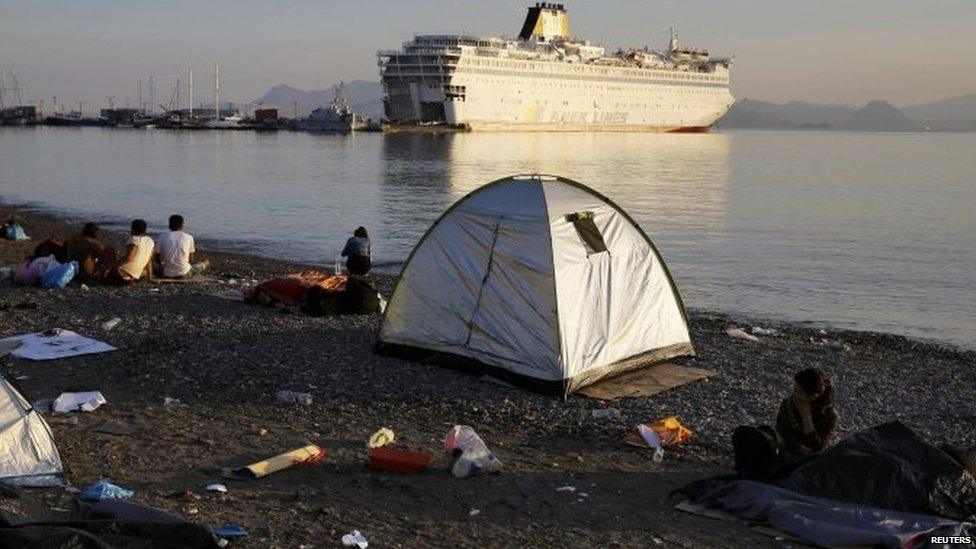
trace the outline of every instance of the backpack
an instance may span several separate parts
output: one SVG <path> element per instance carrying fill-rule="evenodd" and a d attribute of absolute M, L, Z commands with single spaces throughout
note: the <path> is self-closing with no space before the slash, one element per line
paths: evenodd
<path fill-rule="evenodd" d="M 733 433 L 732 438 L 735 460 L 735 469 L 740 473 L 750 475 L 765 472 L 778 465 L 783 461 L 782 445 L 776 432 L 772 427 L 763 425 L 758 427 L 750 426 L 738 426 Z"/>

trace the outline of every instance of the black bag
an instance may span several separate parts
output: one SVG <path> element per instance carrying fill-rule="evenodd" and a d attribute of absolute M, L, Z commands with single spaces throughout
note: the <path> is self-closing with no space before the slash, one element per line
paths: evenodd
<path fill-rule="evenodd" d="M 769 426 L 738 426 L 733 433 L 732 440 L 735 458 L 735 468 L 740 473 L 750 475 L 765 472 L 780 464 L 783 460 L 782 451 L 782 445 L 775 430 Z"/>

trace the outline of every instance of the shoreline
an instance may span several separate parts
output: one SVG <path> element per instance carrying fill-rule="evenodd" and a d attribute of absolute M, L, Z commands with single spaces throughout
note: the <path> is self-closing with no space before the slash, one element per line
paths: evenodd
<path fill-rule="evenodd" d="M 575 395 L 564 401 L 480 380 L 480 376 L 373 354 L 372 345 L 380 315 L 312 317 L 220 299 L 212 294 L 308 265 L 201 248 L 201 255 L 213 259 L 212 281 L 195 284 L 163 284 L 45 290 L 0 283 L 0 337 L 61 327 L 111 343 L 118 351 L 47 362 L 31 362 L 9 356 L 0 358 L 0 369 L 31 402 L 70 390 L 101 390 L 109 403 L 91 413 L 48 417 L 71 484 L 83 487 L 103 477 L 136 492 L 132 501 L 173 512 L 210 527 L 230 522 L 242 523 L 250 534 L 235 547 L 330 545 L 355 528 L 377 546 L 511 545 L 589 547 L 611 543 L 626 547 L 646 546 L 650 535 L 669 545 L 723 547 L 771 545 L 773 541 L 737 523 L 725 523 L 673 511 L 667 494 L 688 482 L 731 469 L 730 434 L 737 425 L 772 423 L 781 400 L 790 392 L 792 372 L 818 366 L 833 376 L 838 393 L 839 437 L 897 418 L 931 442 L 976 447 L 976 353 L 896 335 L 759 322 L 783 329 L 781 334 L 753 343 L 727 337 L 728 325 L 752 326 L 754 321 L 691 309 L 691 335 L 699 355 L 677 363 L 716 371 L 716 376 L 650 397 L 605 402 Z M 440 450 L 445 432 L 455 423 L 473 426 L 505 465 L 499 475 L 462 480 L 452 478 Z M 251 482 L 227 482 L 227 494 L 206 493 L 205 485 L 220 481 L 219 470 L 304 445 L 308 441 L 320 444 L 329 454 L 322 466 L 291 469 Z M 390 427 L 405 447 L 425 449 L 435 455 L 431 470 L 413 477 L 376 473 L 365 468 L 365 440 L 380 427 Z M 621 438 L 630 426 L 676 414 L 696 435 L 655 464 L 650 454 L 622 444 Z M 78 221 L 26 209 L 23 214 L 31 241 L 19 245 L 0 240 L 0 264 L 8 265 L 54 232 L 66 237 L 78 228 Z M 25 490 L 22 498 L 50 508 L 70 508 L 71 493 Z M 277 390 L 309 392 L 313 404 L 287 407 L 275 403 Z M 121 436 L 92 431 L 106 419 L 133 430 Z M 555 490 L 570 484 L 590 494 L 585 501 Z M 388 297 L 394 277 L 377 276 L 379 291 Z M 123 321 L 108 332 L 101 323 L 116 316 Z M 592 411 L 615 408 L 611 417 L 594 417 Z M 177 405 L 163 405 L 166 397 L 180 400 Z M 119 233 L 104 239 L 117 244 Z M 12 207 L 0 205 L 5 218 Z"/>
<path fill-rule="evenodd" d="M 702 317 L 722 318 L 727 322 L 778 328 L 789 328 L 799 330 L 824 330 L 835 333 L 845 333 L 896 339 L 942 348 L 951 352 L 976 354 L 976 347 L 972 348 L 950 341 L 875 330 L 850 328 L 837 325 L 828 320 L 804 320 L 764 317 L 757 315 L 715 310 L 686 305 L 687 314 Z M 264 254 L 256 250 L 247 250 L 245 244 L 230 240 L 195 238 L 202 253 L 236 258 L 242 262 L 253 261 L 260 264 L 289 265 L 297 269 L 312 268 L 315 264 L 280 258 Z M 0 197 L 0 212 L 6 215 L 17 212 L 75 232 L 84 222 L 92 220 L 94 216 L 85 217 L 51 208 L 41 204 L 9 202 Z M 402 265 L 402 261 L 388 261 L 374 263 L 373 273 L 391 282 L 395 280 Z M 124 237 L 125 221 L 110 219 L 105 222 L 98 221 L 104 233 L 114 235 L 119 242 Z M 150 227 L 150 236 L 154 238 L 161 232 Z M 0 248 L 0 262 L 7 259 Z M 64 232 L 61 236 L 66 237 L 73 233 Z M 328 268 L 323 264 L 317 267 L 323 269 Z M 39 241 L 32 237 L 35 246 Z"/>

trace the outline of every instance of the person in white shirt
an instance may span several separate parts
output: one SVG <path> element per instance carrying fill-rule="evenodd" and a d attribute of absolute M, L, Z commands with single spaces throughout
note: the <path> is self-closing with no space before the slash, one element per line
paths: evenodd
<path fill-rule="evenodd" d="M 194 237 L 184 231 L 184 218 L 180 215 L 172 215 L 169 219 L 170 232 L 161 235 L 157 238 L 156 247 L 156 257 L 159 267 L 157 271 L 162 278 L 189 278 L 209 268 L 209 260 L 196 261 L 196 255 Z"/>
<path fill-rule="evenodd" d="M 151 260 L 153 256 L 154 242 L 146 233 L 147 225 L 143 219 L 136 219 L 131 222 L 131 238 L 127 241 L 125 254 L 117 268 L 112 270 L 108 278 L 110 282 L 125 284 L 132 283 L 140 279 L 145 274 L 147 280 L 153 281 Z"/>

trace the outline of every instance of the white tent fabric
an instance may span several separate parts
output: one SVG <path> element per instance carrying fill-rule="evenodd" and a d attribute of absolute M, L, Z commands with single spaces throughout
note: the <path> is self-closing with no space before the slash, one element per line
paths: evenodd
<path fill-rule="evenodd" d="M 608 375 L 614 375 L 651 362 L 694 353 L 680 297 L 657 251 L 643 232 L 621 209 L 593 190 L 566 179 L 550 176 L 515 176 L 479 188 L 451 207 L 424 235 L 405 264 L 387 308 L 378 341 L 379 350 L 421 349 L 464 358 L 570 392 Z"/>
<path fill-rule="evenodd" d="M 7 380 L 0 376 L 0 457 L 0 482 L 28 485 L 54 485 L 61 484 L 60 477 L 63 473 L 62 463 L 50 429 L 45 421 Z"/>

